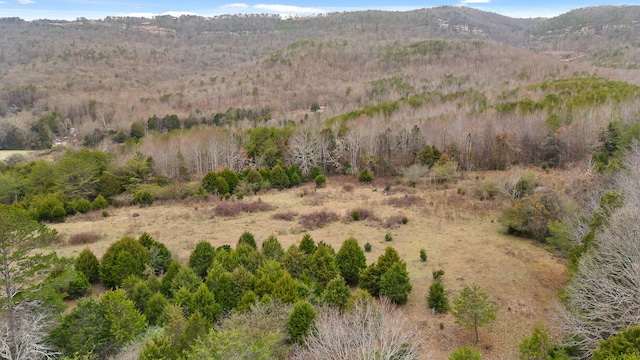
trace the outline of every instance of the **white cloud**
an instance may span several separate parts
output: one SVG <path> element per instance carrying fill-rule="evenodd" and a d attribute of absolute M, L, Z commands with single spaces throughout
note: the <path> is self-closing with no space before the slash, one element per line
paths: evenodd
<path fill-rule="evenodd" d="M 18 2 L 21 4 L 25 5 L 30 4 L 32 4 L 36 2 L 32 0 L 19 0 Z"/>
<path fill-rule="evenodd" d="M 305 7 L 292 6 L 288 5 L 274 4 L 259 4 L 254 6 L 255 9 L 265 10 L 278 13 L 325 13 L 322 9 L 317 8 Z"/>
<path fill-rule="evenodd" d="M 487 4 L 485 3 L 490 3 L 490 0 L 462 0 L 461 3 L 464 4 L 477 4 L 482 3 Z"/>
<path fill-rule="evenodd" d="M 230 4 L 226 4 L 219 7 L 222 9 L 244 9 L 249 8 L 249 5 L 248 5 L 244 3 L 232 3 Z"/>

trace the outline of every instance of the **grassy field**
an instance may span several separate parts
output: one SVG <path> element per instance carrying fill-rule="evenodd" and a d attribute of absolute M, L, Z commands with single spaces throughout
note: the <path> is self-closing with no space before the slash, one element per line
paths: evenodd
<path fill-rule="evenodd" d="M 393 246 L 407 262 L 413 288 L 408 304 L 402 308 L 424 337 L 424 359 L 445 359 L 448 353 L 459 346 L 473 343 L 472 331 L 462 329 L 450 314 L 434 315 L 427 309 L 425 298 L 432 280 L 432 270 L 444 269 L 444 284 L 450 299 L 465 285 L 476 283 L 501 307 L 495 324 L 480 331 L 480 346 L 484 359 L 513 359 L 519 342 L 537 325 L 546 324 L 551 335 L 556 336 L 551 322 L 557 304 L 557 293 L 565 280 L 565 265 L 537 243 L 508 236 L 497 220 L 501 209 L 508 203 L 507 199 L 480 201 L 473 193 L 477 179 L 464 180 L 448 189 L 441 188 L 392 186 L 391 192 L 385 195 L 382 190 L 384 183 L 363 185 L 344 179 L 330 178 L 326 188 L 316 190 L 310 185 L 284 191 L 274 191 L 243 199 L 244 204 L 259 201 L 273 206 L 272 210 L 228 217 L 218 216 L 215 210 L 219 203 L 216 199 L 175 203 L 157 204 L 147 208 L 129 207 L 109 208 L 108 218 L 96 212 L 68 219 L 66 223 L 53 225 L 62 235 L 62 240 L 54 249 L 61 255 L 74 256 L 88 245 L 99 258 L 112 242 L 128 234 L 138 237 L 144 230 L 166 245 L 184 263 L 199 240 L 207 240 L 215 246 L 229 244 L 233 246 L 244 231 L 251 231 L 259 242 L 275 234 L 285 248 L 298 242 L 307 231 L 317 241 L 324 241 L 338 249 L 343 241 L 352 235 L 362 244 L 370 242 L 374 248 L 367 255 L 368 263 L 374 262 L 387 246 Z M 302 216 L 322 210 L 338 214 L 339 220 L 317 229 L 307 230 L 298 222 Z M 100 239 L 87 245 L 68 245 L 70 237 L 90 233 Z M 367 209 L 372 213 L 370 219 L 351 222 L 348 215 L 357 208 Z M 409 222 L 389 228 L 384 225 L 387 220 L 406 217 Z M 419 251 L 423 247 L 429 255 L 426 262 L 420 262 Z M 292 220 L 278 220 L 274 215 L 285 213 L 294 216 Z M 393 241 L 385 241 L 386 233 L 391 233 Z"/>

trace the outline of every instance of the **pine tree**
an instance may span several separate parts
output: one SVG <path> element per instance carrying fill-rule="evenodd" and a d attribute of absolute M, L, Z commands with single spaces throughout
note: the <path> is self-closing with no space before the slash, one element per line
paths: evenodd
<path fill-rule="evenodd" d="M 446 313 L 449 308 L 448 300 L 443 284 L 439 281 L 435 281 L 430 285 L 429 292 L 427 296 L 427 301 L 428 307 L 438 313 Z"/>
<path fill-rule="evenodd" d="M 316 317 L 316 313 L 311 304 L 306 301 L 298 301 L 295 305 L 287 323 L 286 330 L 290 340 L 293 342 L 298 343 L 302 341 L 304 337 L 308 334 Z"/>
<path fill-rule="evenodd" d="M 357 285 L 359 278 L 359 274 L 361 270 L 366 268 L 366 258 L 363 250 L 359 245 L 355 238 L 351 237 L 344 242 L 336 255 L 336 264 L 344 280 L 350 285 Z"/>
<path fill-rule="evenodd" d="M 397 304 L 405 304 L 408 300 L 408 294 L 411 292 L 412 288 L 406 266 L 405 262 L 397 262 L 392 265 L 393 266 L 380 277 L 380 296 L 384 296 L 388 298 L 393 302 Z"/>

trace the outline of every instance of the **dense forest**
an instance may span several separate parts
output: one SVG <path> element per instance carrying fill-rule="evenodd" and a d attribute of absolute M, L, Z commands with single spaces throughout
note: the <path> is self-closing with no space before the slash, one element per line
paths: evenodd
<path fill-rule="evenodd" d="M 405 311 L 416 283 L 414 266 L 396 250 L 392 231 L 414 221 L 402 212 L 381 219 L 373 213 L 380 204 L 435 212 L 423 196 L 439 191 L 482 210 L 494 214 L 504 232 L 546 249 L 566 267 L 567 276 L 558 294 L 555 324 L 540 324 L 508 354 L 497 354 L 481 344 L 478 329 L 492 324 L 501 310 L 483 284 L 451 285 L 441 263 L 429 276 L 430 287 L 421 305 L 435 316 L 449 316 L 476 336 L 467 346 L 446 349 L 449 359 L 517 357 L 521 359 L 639 359 L 640 279 L 637 219 L 640 93 L 639 6 L 579 8 L 552 19 L 513 19 L 468 8 L 444 7 L 406 12 L 365 11 L 285 20 L 272 15 L 233 15 L 205 18 L 195 16 L 63 21 L 0 18 L 0 150 L 11 151 L 0 163 L 0 354 L 7 359 L 417 359 L 436 358 Z M 322 190 L 331 183 L 347 182 L 339 191 L 349 193 L 358 185 L 392 198 L 348 211 L 345 217 L 323 208 L 308 214 L 278 211 L 273 217 L 301 224 L 299 240 L 285 248 L 275 234 L 258 240 L 251 231 L 218 247 L 203 239 L 183 258 L 145 231 L 131 232 L 96 253 L 89 247 L 69 257 L 51 251 L 64 241 L 54 226 L 84 218 L 109 219 L 117 209 L 186 203 L 212 207 L 219 219 L 275 210 L 259 196 L 299 191 L 299 199 Z M 371 240 L 339 230 L 340 246 L 314 240 L 308 231 L 337 223 L 364 222 L 387 232 L 373 257 Z M 68 242 L 88 246 L 97 240 L 85 231 Z M 551 187 L 540 179 L 556 174 L 563 184 Z M 420 248 L 419 263 L 427 263 L 427 250 Z"/>

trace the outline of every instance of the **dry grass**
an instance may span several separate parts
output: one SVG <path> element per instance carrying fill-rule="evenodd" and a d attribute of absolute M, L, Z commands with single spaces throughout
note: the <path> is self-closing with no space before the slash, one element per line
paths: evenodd
<path fill-rule="evenodd" d="M 303 232 L 309 233 L 316 242 L 323 241 L 338 249 L 344 240 L 352 236 L 362 245 L 368 242 L 373 245 L 372 251 L 366 253 L 368 263 L 374 262 L 387 246 L 393 246 L 406 261 L 413 287 L 408 304 L 401 308 L 420 330 L 426 352 L 432 355 L 423 359 L 446 359 L 450 351 L 464 344 L 472 344 L 473 334 L 456 325 L 452 314 L 431 315 L 424 301 L 432 280 L 432 270 L 442 269 L 446 272 L 442 280 L 450 299 L 465 285 L 476 283 L 501 307 L 495 325 L 488 329 L 479 329 L 483 359 L 516 359 L 517 344 L 539 324 L 545 324 L 555 341 L 558 335 L 551 326 L 555 308 L 558 304 L 557 293 L 565 280 L 565 265 L 534 242 L 507 236 L 503 228 L 496 220 L 500 210 L 509 203 L 501 200 L 481 201 L 468 192 L 463 196 L 454 189 L 406 188 L 416 192 L 407 195 L 383 195 L 381 191 L 373 192 L 370 185 L 357 185 L 348 193 L 343 188 L 345 182 L 327 181 L 327 187 L 300 198 L 300 189 L 268 192 L 260 195 L 263 203 L 280 209 L 280 213 L 297 213 L 298 222 L 280 220 L 276 214 L 268 212 L 240 213 L 233 217 L 209 216 L 220 203 L 214 201 L 195 204 L 175 203 L 170 206 L 155 204 L 148 208 L 128 207 L 109 208 L 110 217 L 91 220 L 71 216 L 66 223 L 50 225 L 67 236 L 79 233 L 93 232 L 105 235 L 98 242 L 86 245 L 54 245 L 61 256 L 74 256 L 87 246 L 100 258 L 111 243 L 128 234 L 138 237 L 145 230 L 166 246 L 184 263 L 199 240 L 207 240 L 214 246 L 229 245 L 234 246 L 242 233 L 249 230 L 259 242 L 274 234 L 285 248 L 300 241 Z M 372 209 L 382 221 L 378 227 L 364 221 L 346 223 L 338 221 L 340 215 L 359 208 Z M 323 208 L 308 204 L 306 199 L 315 197 L 322 198 Z M 423 248 L 429 253 L 427 262 L 420 261 L 419 252 Z M 393 242 L 384 242 L 384 235 L 392 228 Z M 472 180 L 463 180 L 457 186 L 471 186 Z M 559 180 L 555 178 L 541 179 L 544 184 Z M 247 197 L 242 202 L 257 202 L 257 198 Z M 409 221 L 402 226 L 403 216 Z M 403 192 L 396 185 L 392 190 Z M 138 217 L 131 217 L 132 213 L 139 213 Z M 493 173 L 483 173 L 488 178 Z"/>

